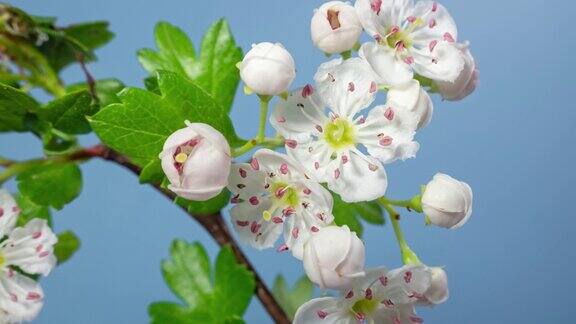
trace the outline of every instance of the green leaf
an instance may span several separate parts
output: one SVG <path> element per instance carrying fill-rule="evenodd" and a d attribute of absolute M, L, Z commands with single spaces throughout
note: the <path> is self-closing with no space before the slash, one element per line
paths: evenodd
<path fill-rule="evenodd" d="M 67 27 L 54 29 L 54 27 L 48 27 L 40 28 L 41 31 L 48 35 L 49 39 L 38 48 L 47 58 L 54 70 L 59 71 L 68 65 L 78 60 L 78 54 L 82 54 L 85 62 L 94 61 L 96 58 L 94 50 L 106 44 L 113 38 L 114 34 L 108 30 L 109 25 L 106 21 L 96 21 L 71 25 Z"/>
<path fill-rule="evenodd" d="M 22 91 L 4 84 L 0 83 L 0 132 L 14 131 L 19 132 L 27 131 L 27 127 L 25 123 L 26 117 L 28 114 L 33 113 L 39 108 L 39 104 L 31 97 Z"/>
<path fill-rule="evenodd" d="M 53 164 L 45 165 L 20 173 L 17 178 L 18 183 L 18 187 L 22 195 L 27 196 L 30 200 L 39 205 L 50 206 L 60 210 L 66 204 L 75 199 L 80 193 L 82 186 L 82 178 L 80 169 L 76 164 L 70 163 L 68 164 Z"/>
<path fill-rule="evenodd" d="M 238 264 L 230 246 L 224 246 L 221 250 L 217 258 L 215 266 L 215 285 L 214 287 L 216 300 L 214 312 L 225 318 L 231 318 L 235 316 L 241 316 L 246 310 L 254 293 L 255 287 L 255 281 L 252 273 L 243 265 Z"/>
<path fill-rule="evenodd" d="M 198 243 L 189 244 L 181 240 L 174 240 L 171 251 L 171 259 L 163 262 L 162 268 L 165 280 L 171 289 L 185 304 L 180 304 L 168 302 L 154 302 L 149 307 L 149 313 L 152 323 L 228 323 L 232 324 L 243 323 L 241 318 L 247 308 L 255 289 L 255 281 L 252 273 L 242 265 L 238 264 L 230 247 L 226 246 L 222 248 L 215 262 L 214 272 L 212 273 L 209 259 L 205 249 Z"/>
<path fill-rule="evenodd" d="M 153 160 L 144 167 L 139 175 L 139 179 L 140 183 L 161 183 L 165 176 L 163 171 L 161 167 L 161 160 L 158 158 Z"/>
<path fill-rule="evenodd" d="M 243 56 L 242 51 L 236 44 L 226 20 L 221 19 L 214 24 L 210 28 L 202 41 L 201 51 L 199 59 L 194 65 L 190 77 L 198 84 L 213 96 L 225 108 L 230 111 L 240 78 L 238 69 L 235 65 L 241 61 Z"/>
<path fill-rule="evenodd" d="M 155 30 L 156 43 L 158 50 L 142 49 L 138 51 L 138 57 L 141 64 L 148 72 L 153 73 L 160 70 L 172 71 L 188 77 L 213 97 L 219 104 L 223 106 L 226 112 L 230 111 L 240 78 L 236 65 L 242 58 L 242 50 L 237 46 L 226 21 L 222 19 L 212 25 L 203 38 L 199 57 L 197 57 L 192 43 L 188 37 L 181 29 L 166 22 L 158 23 Z"/>
<path fill-rule="evenodd" d="M 225 188 L 219 195 L 206 201 L 192 201 L 186 200 L 180 197 L 176 198 L 175 202 L 186 209 L 189 212 L 195 215 L 199 215 L 200 216 L 205 215 L 209 216 L 221 210 L 225 206 L 227 205 L 230 199 L 230 192 Z"/>
<path fill-rule="evenodd" d="M 20 209 L 20 213 L 17 219 L 16 226 L 23 226 L 31 220 L 35 218 L 45 219 L 50 227 L 52 227 L 52 222 L 51 215 L 50 211 L 48 207 L 39 205 L 35 203 L 25 196 L 20 194 L 16 198 L 17 203 Z"/>
<path fill-rule="evenodd" d="M 117 95 L 125 86 L 120 80 L 112 78 L 107 79 L 97 80 L 95 87 L 96 93 L 99 100 L 99 104 L 103 107 L 109 105 L 113 103 L 119 103 L 120 101 Z M 82 82 L 71 85 L 67 87 L 67 92 L 74 92 L 82 90 L 88 90 L 88 86 L 86 82 Z"/>
<path fill-rule="evenodd" d="M 275 280 L 272 291 L 275 298 L 279 303 L 282 308 L 292 320 L 297 310 L 301 305 L 310 300 L 313 296 L 314 285 L 312 283 L 306 276 L 301 277 L 296 283 L 293 288 L 289 289 L 287 283 L 282 275 L 278 275 Z"/>
<path fill-rule="evenodd" d="M 144 166 L 157 158 L 167 137 L 177 130 L 185 127 L 184 120 L 209 124 L 222 133 L 234 148 L 244 142 L 237 137 L 227 112 L 212 99 L 207 93 L 190 81 L 175 73 L 163 71 L 157 73 L 162 97 L 145 90 L 133 88 L 127 88 L 118 95 L 122 104 L 113 104 L 102 109 L 89 120 L 95 132 L 105 144 L 127 156 L 136 164 Z"/>
<path fill-rule="evenodd" d="M 69 260 L 80 247 L 80 241 L 78 237 L 74 233 L 70 231 L 66 231 L 58 234 L 58 241 L 54 248 L 54 253 L 56 257 L 59 265 Z"/>
<path fill-rule="evenodd" d="M 383 211 L 380 205 L 376 201 L 369 202 L 347 203 L 343 201 L 337 194 L 333 193 L 334 202 L 333 213 L 335 223 L 340 226 L 346 225 L 361 238 L 363 231 L 363 226 L 359 219 L 360 217 L 370 224 L 381 225 L 385 223 Z"/>
<path fill-rule="evenodd" d="M 69 134 L 83 134 L 88 133 L 92 130 L 86 118 L 97 112 L 98 106 L 92 104 L 92 96 L 85 90 L 81 90 L 67 95 L 52 101 L 46 106 L 39 110 L 38 114 L 42 118 L 52 123 L 52 126 L 56 129 Z"/>

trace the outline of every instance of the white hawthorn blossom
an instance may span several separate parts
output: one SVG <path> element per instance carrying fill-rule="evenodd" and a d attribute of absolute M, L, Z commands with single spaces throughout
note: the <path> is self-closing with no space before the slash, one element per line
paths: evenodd
<path fill-rule="evenodd" d="M 468 220 L 472 213 L 473 193 L 471 187 L 466 183 L 455 179 L 446 174 L 438 173 L 433 178 L 426 186 L 421 200 L 423 211 L 426 216 L 431 223 L 437 226 L 452 229 L 456 229 L 464 225 Z"/>
<path fill-rule="evenodd" d="M 242 62 L 238 64 L 241 78 L 249 89 L 259 95 L 278 95 L 286 91 L 296 76 L 295 63 L 290 53 L 279 43 L 274 43 L 264 42 L 252 45 L 252 49 L 246 54 Z"/>
<path fill-rule="evenodd" d="M 16 267 L 30 274 L 48 275 L 57 262 L 53 252 L 53 247 L 57 239 L 45 220 L 36 218 L 29 221 L 25 226 L 14 228 L 20 210 L 11 195 L 6 190 L 0 190 L 0 235 L 1 239 L 0 244 L 0 323 L 14 323 L 33 320 L 42 308 L 44 294 L 42 289 L 38 283 L 30 278 L 23 275 L 13 268 Z"/>
<path fill-rule="evenodd" d="M 316 235 L 312 236 L 304 246 L 304 254 L 303 263 L 305 271 L 309 279 L 324 289 L 329 288 L 333 289 L 348 286 L 354 277 L 363 274 L 365 258 L 365 248 L 363 242 L 357 237 L 356 233 L 350 231 L 347 225 L 342 226 L 329 226 L 321 229 Z"/>
<path fill-rule="evenodd" d="M 455 45 L 460 49 L 465 61 L 464 67 L 458 77 L 454 82 L 438 81 L 435 83 L 439 93 L 441 94 L 443 99 L 451 101 L 456 101 L 461 100 L 472 93 L 479 83 L 479 73 L 474 58 L 469 49 L 469 43 L 467 42 Z"/>
<path fill-rule="evenodd" d="M 338 324 L 368 323 L 373 324 L 402 324 L 421 323 L 423 320 L 415 314 L 414 306 L 430 285 L 430 270 L 423 266 L 406 266 L 391 271 L 381 268 L 367 270 L 365 275 L 354 279 L 351 287 L 341 291 L 341 298 L 327 297 L 312 299 L 298 308 L 293 324 L 329 323 Z"/>
<path fill-rule="evenodd" d="M 303 169 L 288 156 L 266 149 L 259 149 L 249 163 L 234 164 L 230 173 L 228 189 L 233 193 L 232 203 L 236 203 L 231 212 L 233 224 L 242 241 L 258 249 L 271 248 L 283 232 L 285 243 L 278 247 L 278 251 L 290 250 L 295 257 L 302 260 L 304 243 L 322 228 L 332 223 L 333 219 L 332 211 L 333 203 L 331 194 L 319 184 L 308 179 Z"/>
<path fill-rule="evenodd" d="M 382 164 L 413 157 L 420 146 L 413 139 L 419 119 L 408 108 L 397 102 L 389 99 L 386 104 L 373 108 L 366 116 L 359 113 L 373 102 L 377 91 L 376 77 L 367 63 L 358 57 L 344 61 L 338 59 L 322 64 L 315 75 L 316 87 L 308 85 L 291 93 L 287 99 L 278 104 L 270 119 L 272 126 L 285 137 L 288 154 L 303 164 L 311 177 L 320 182 L 326 182 L 331 190 L 337 193 L 347 202 L 372 200 L 384 195 L 387 185 L 387 176 Z M 363 145 L 366 151 L 361 150 Z M 329 109 L 325 110 L 325 104 Z"/>
<path fill-rule="evenodd" d="M 179 196 L 190 200 L 205 201 L 218 195 L 227 184 L 228 175 L 232 159 L 229 144 L 223 135 L 211 126 L 203 123 L 191 123 L 186 121 L 186 127 L 175 132 L 167 138 L 160 156 L 162 169 L 170 181 L 168 188 Z"/>
<path fill-rule="evenodd" d="M 362 32 L 362 26 L 356 12 L 355 8 L 346 2 L 338 1 L 330 1 L 325 3 L 316 10 L 311 21 L 311 37 L 314 44 L 325 53 L 330 54 L 341 53 L 352 49 L 357 43 Z"/>
<path fill-rule="evenodd" d="M 454 21 L 446 9 L 437 2 L 425 0 L 416 2 L 412 0 L 397 0 L 393 1 L 379 0 L 357 0 L 355 6 L 364 28 L 376 41 L 363 44 L 360 51 L 360 56 L 367 60 L 384 84 L 399 85 L 406 83 L 412 79 L 415 72 L 432 80 L 453 81 L 457 78 L 464 66 L 464 59 L 458 48 L 454 45 L 457 40 L 457 29 Z"/>

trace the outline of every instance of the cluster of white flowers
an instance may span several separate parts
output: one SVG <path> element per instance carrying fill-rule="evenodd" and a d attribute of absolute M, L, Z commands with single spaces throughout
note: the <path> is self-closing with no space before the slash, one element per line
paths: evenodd
<path fill-rule="evenodd" d="M 57 262 L 53 252 L 53 248 L 57 241 L 57 237 L 52 231 L 45 220 L 36 218 L 29 221 L 22 227 L 15 227 L 20 210 L 12 196 L 3 188 L 0 192 L 0 323 L 17 323 L 34 319 L 40 311 L 43 305 L 44 293 L 37 281 L 32 279 L 29 275 L 48 275 Z"/>
<path fill-rule="evenodd" d="M 435 1 L 388 0 L 358 0 L 353 4 L 337 1 L 327 2 L 314 12 L 311 23 L 312 42 L 325 53 L 343 55 L 320 65 L 314 77 L 314 82 L 288 92 L 296 74 L 295 64 L 291 55 L 281 44 L 263 43 L 254 45 L 238 65 L 241 77 L 247 88 L 267 102 L 275 95 L 282 97 L 268 120 L 285 142 L 286 155 L 267 149 L 259 149 L 248 163 L 232 163 L 232 153 L 224 137 L 216 130 L 205 124 L 189 124 L 169 137 L 160 156 L 163 168 L 171 183 L 168 189 L 189 200 L 205 200 L 215 197 L 226 187 L 232 194 L 232 222 L 242 241 L 258 249 L 273 248 L 281 234 L 284 241 L 276 247 L 279 252 L 288 251 L 301 260 L 308 278 L 322 288 L 341 290 L 342 299 L 328 297 L 311 300 L 298 310 L 294 323 L 315 323 L 321 320 L 327 323 L 421 323 L 414 310 L 415 305 L 431 305 L 444 302 L 448 297 L 447 275 L 443 269 L 424 265 L 418 262 L 390 271 L 383 268 L 364 270 L 365 244 L 346 226 L 334 224 L 332 191 L 346 202 L 370 201 L 384 197 L 388 184 L 385 164 L 414 157 L 419 148 L 414 135 L 432 120 L 433 104 L 428 92 L 439 93 L 445 100 L 459 100 L 470 94 L 478 84 L 478 72 L 467 42 L 458 43 L 456 25 L 446 9 Z M 459 228 L 469 219 L 472 209 L 472 191 L 468 185 L 443 174 L 437 174 L 418 197 L 418 205 L 429 223 L 446 228 Z M 379 90 L 387 91 L 386 101 L 371 107 Z M 359 45 L 362 30 L 374 40 Z M 351 57 L 356 50 L 359 57 Z"/>

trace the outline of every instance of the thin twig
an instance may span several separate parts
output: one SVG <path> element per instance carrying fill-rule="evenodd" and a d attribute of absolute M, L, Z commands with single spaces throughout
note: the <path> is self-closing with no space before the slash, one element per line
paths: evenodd
<path fill-rule="evenodd" d="M 79 52 L 76 55 L 77 60 L 79 63 L 81 68 L 85 75 L 88 88 L 88 90 L 94 101 L 98 103 L 99 101 L 96 90 L 96 82 L 95 80 L 89 71 L 85 63 L 85 58 L 83 53 Z"/>
<path fill-rule="evenodd" d="M 290 320 L 273 296 L 273 295 L 232 236 L 220 212 L 213 215 L 205 215 L 201 216 L 192 214 L 182 207 L 185 212 L 199 223 L 204 229 L 210 233 L 217 243 L 221 246 L 227 245 L 231 246 L 233 252 L 238 262 L 246 266 L 248 270 L 253 273 L 256 283 L 256 294 L 260 300 L 263 306 L 277 324 L 289 324 Z M 99 157 L 105 160 L 113 162 L 122 166 L 139 176 L 141 168 L 131 162 L 124 156 L 110 149 L 103 145 L 98 145 L 84 150 L 77 153 L 76 158 L 83 159 L 90 157 Z M 159 192 L 172 201 L 176 198 L 175 194 L 165 189 L 158 185 L 153 185 Z"/>

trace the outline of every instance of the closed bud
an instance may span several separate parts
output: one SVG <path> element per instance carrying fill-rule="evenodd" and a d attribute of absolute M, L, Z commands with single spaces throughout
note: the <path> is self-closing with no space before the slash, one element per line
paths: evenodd
<path fill-rule="evenodd" d="M 451 82 L 438 81 L 436 84 L 438 91 L 445 100 L 454 101 L 461 100 L 472 93 L 478 85 L 479 79 L 479 72 L 476 67 L 475 61 L 469 50 L 469 46 L 468 42 L 463 44 L 457 44 L 457 47 L 460 48 L 461 54 L 465 61 L 464 67 L 455 81 Z"/>
<path fill-rule="evenodd" d="M 295 64 L 293 59 L 289 52 L 279 43 L 274 44 L 267 42 L 257 44 L 253 45 L 251 50 L 246 54 L 239 66 L 241 78 L 250 90 L 259 95 L 278 95 L 287 91 L 295 77 Z"/>
<path fill-rule="evenodd" d="M 362 30 L 362 26 L 355 9 L 348 3 L 337 1 L 331 1 L 324 4 L 316 10 L 311 21 L 311 35 L 314 45 L 326 53 L 330 54 L 341 53 L 350 50 L 357 44 Z"/>
<path fill-rule="evenodd" d="M 363 274 L 364 263 L 365 259 L 365 250 L 363 242 L 346 226 L 330 226 L 321 229 L 312 235 L 304 247 L 304 254 L 303 261 L 305 271 L 311 281 L 317 284 L 322 288 L 326 288 L 335 289 L 349 286 L 353 278 Z"/>
<path fill-rule="evenodd" d="M 431 267 L 429 268 L 431 276 L 430 286 L 429 287 L 424 294 L 422 299 L 419 301 L 423 304 L 430 305 L 435 305 L 440 304 L 446 301 L 449 297 L 448 279 L 446 272 L 442 268 L 438 267 Z"/>
<path fill-rule="evenodd" d="M 168 188 L 179 196 L 189 200 L 204 201 L 217 196 L 227 184 L 228 176 L 232 160 L 228 143 L 221 133 L 209 125 L 200 123 L 192 123 L 186 122 L 187 127 L 179 130 L 170 135 L 164 144 L 163 150 L 160 156 L 162 168 L 170 182 Z"/>
<path fill-rule="evenodd" d="M 453 229 L 461 227 L 470 218 L 472 211 L 472 203 L 473 197 L 472 190 L 469 185 L 444 174 L 438 173 L 433 178 L 426 186 L 421 200 L 424 213 L 432 224 L 442 227 Z"/>

